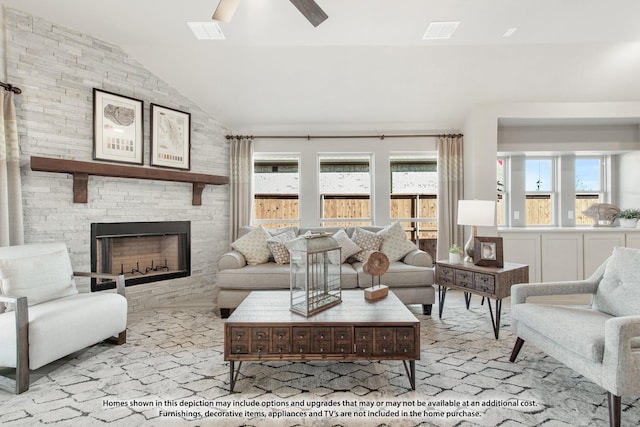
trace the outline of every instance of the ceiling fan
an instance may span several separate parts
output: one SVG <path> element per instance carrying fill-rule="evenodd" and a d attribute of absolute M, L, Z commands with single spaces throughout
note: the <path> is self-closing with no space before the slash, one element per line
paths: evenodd
<path fill-rule="evenodd" d="M 315 28 L 321 23 L 329 17 L 319 6 L 314 0 L 289 0 L 307 19 Z M 230 22 L 230 21 L 238 6 L 240 0 L 220 0 L 220 1 L 212 17 L 213 20 L 224 22 Z"/>

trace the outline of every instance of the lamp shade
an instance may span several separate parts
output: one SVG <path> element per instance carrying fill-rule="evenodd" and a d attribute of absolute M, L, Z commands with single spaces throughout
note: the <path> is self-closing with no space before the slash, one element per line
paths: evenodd
<path fill-rule="evenodd" d="M 483 226 L 495 226 L 495 213 L 496 209 L 494 200 L 458 200 L 458 209 L 457 224 L 460 225 Z"/>

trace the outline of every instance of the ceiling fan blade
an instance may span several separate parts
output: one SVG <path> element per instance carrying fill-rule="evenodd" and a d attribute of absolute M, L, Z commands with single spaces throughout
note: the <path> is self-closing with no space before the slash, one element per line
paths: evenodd
<path fill-rule="evenodd" d="M 329 17 L 319 6 L 314 0 L 289 0 L 307 19 L 315 28 L 321 23 Z"/>
<path fill-rule="evenodd" d="M 223 22 L 229 22 L 233 16 L 239 4 L 239 0 L 220 0 L 220 1 L 211 19 L 218 21 Z"/>

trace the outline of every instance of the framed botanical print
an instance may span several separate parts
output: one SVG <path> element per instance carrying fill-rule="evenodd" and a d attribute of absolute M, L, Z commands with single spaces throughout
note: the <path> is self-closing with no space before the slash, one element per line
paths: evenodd
<path fill-rule="evenodd" d="M 94 138 L 93 159 L 138 164 L 143 164 L 143 101 L 93 88 Z"/>
<path fill-rule="evenodd" d="M 190 113 L 184 112 L 151 103 L 151 165 L 190 170 L 190 135 L 191 117 Z"/>
<path fill-rule="evenodd" d="M 503 258 L 503 241 L 501 237 L 475 237 L 474 242 L 474 256 L 475 264 L 481 266 L 500 267 L 504 267 Z"/>

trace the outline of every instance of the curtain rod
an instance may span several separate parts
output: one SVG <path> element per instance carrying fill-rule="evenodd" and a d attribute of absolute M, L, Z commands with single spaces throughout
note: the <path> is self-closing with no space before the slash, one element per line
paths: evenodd
<path fill-rule="evenodd" d="M 0 86 L 9 91 L 11 91 L 17 94 L 19 94 L 22 92 L 20 88 L 14 86 L 8 83 L 5 83 L 0 81 Z"/>
<path fill-rule="evenodd" d="M 226 135 L 227 140 L 237 139 L 237 140 L 246 138 L 253 139 L 305 139 L 309 140 L 314 139 L 345 139 L 368 138 L 376 138 L 383 140 L 386 138 L 413 138 L 436 137 L 463 137 L 463 134 L 420 134 L 378 135 L 311 135 L 299 136 L 285 135 L 281 136 L 271 135 Z"/>

